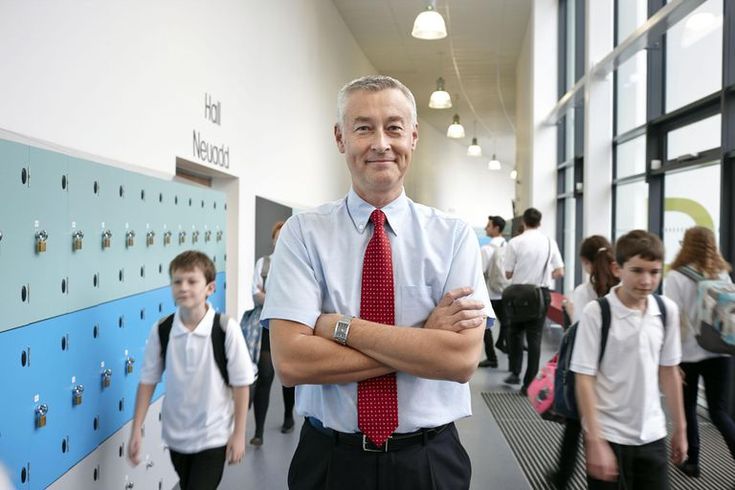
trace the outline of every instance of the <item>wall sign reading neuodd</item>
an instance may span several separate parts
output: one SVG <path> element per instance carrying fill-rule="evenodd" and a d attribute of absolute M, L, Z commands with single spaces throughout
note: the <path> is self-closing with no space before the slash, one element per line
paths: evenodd
<path fill-rule="evenodd" d="M 200 133 L 196 128 L 193 132 L 193 154 L 200 160 L 218 166 L 225 168 L 229 168 L 230 155 L 228 146 L 223 143 L 219 146 L 202 138 Z M 221 127 L 222 120 L 222 106 L 221 101 L 213 102 L 210 94 L 204 93 L 204 118 L 211 123 Z"/>

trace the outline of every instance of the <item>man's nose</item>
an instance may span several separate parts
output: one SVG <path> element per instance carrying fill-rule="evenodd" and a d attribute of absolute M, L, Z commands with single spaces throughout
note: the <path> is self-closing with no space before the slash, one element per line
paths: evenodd
<path fill-rule="evenodd" d="M 378 130 L 373 134 L 375 134 L 371 149 L 379 153 L 384 153 L 386 152 L 391 148 L 388 142 L 388 138 L 383 130 Z"/>

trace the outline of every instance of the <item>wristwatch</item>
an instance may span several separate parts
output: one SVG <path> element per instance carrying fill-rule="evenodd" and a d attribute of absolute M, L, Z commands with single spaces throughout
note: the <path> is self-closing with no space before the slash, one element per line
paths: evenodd
<path fill-rule="evenodd" d="M 350 326 L 351 322 L 354 317 L 344 315 L 340 319 L 336 324 L 333 334 L 333 340 L 343 345 L 346 345 Z"/>

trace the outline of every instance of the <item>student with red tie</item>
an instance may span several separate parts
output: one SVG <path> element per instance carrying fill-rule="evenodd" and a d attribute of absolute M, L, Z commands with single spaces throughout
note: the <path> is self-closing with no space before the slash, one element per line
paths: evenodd
<path fill-rule="evenodd" d="M 367 76 L 346 84 L 338 95 L 338 120 L 333 131 L 339 151 L 344 154 L 353 184 L 345 198 L 292 217 L 283 228 L 273 256 L 262 320 L 270 328 L 273 363 L 284 385 L 296 385 L 296 410 L 306 417 L 288 475 L 289 489 L 382 489 L 469 488 L 471 472 L 470 459 L 459 441 L 453 421 L 471 415 L 469 380 L 480 359 L 484 327 L 492 325 L 493 314 L 484 283 L 477 237 L 466 223 L 409 200 L 402 185 L 419 137 L 414 96 L 402 83 L 387 76 Z"/>

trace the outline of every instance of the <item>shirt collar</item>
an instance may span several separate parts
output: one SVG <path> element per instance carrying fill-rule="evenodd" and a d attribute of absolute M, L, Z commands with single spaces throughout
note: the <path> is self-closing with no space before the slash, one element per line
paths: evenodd
<path fill-rule="evenodd" d="M 621 319 L 631 315 L 638 314 L 640 310 L 632 309 L 624 305 L 620 300 L 616 292 L 621 287 L 620 283 L 611 289 L 608 296 L 611 306 L 611 310 L 615 315 L 617 317 Z M 646 316 L 660 316 L 661 312 L 656 301 L 649 295 L 647 299 Z"/>
<path fill-rule="evenodd" d="M 346 197 L 346 203 L 348 212 L 357 231 L 361 234 L 367 230 L 370 216 L 376 207 L 362 199 L 351 187 Z M 394 200 L 381 208 L 387 218 L 388 228 L 394 235 L 398 235 L 406 220 L 409 210 L 409 200 L 405 193 L 405 189 L 402 189 L 401 194 Z"/>
<path fill-rule="evenodd" d="M 210 336 L 214 318 L 215 311 L 211 304 L 207 301 L 207 311 L 201 321 L 199 322 L 194 330 L 190 332 L 183 324 L 180 318 L 180 313 L 177 307 L 177 309 L 174 318 L 173 326 L 171 334 L 173 336 L 178 336 L 190 333 L 199 336 Z"/>

